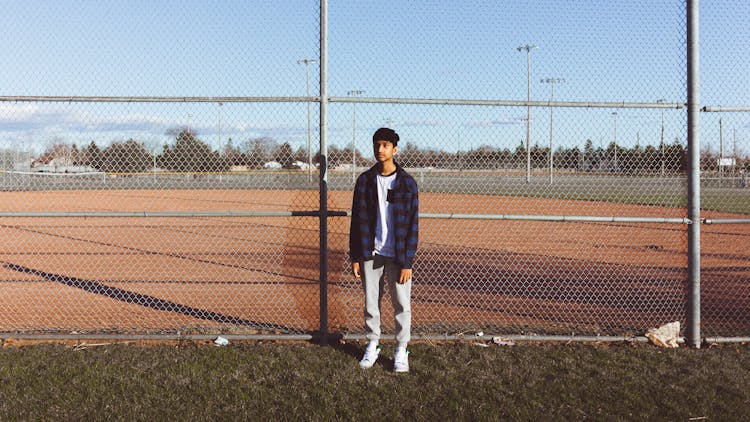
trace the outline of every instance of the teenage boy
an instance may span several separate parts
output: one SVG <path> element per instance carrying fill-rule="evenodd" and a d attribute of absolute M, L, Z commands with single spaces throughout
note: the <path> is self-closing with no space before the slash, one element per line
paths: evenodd
<path fill-rule="evenodd" d="M 380 320 L 380 304 L 386 280 L 394 310 L 397 347 L 394 356 L 394 371 L 399 372 L 409 372 L 407 345 L 410 339 L 411 325 L 411 312 L 410 301 L 412 282 L 412 265 L 418 242 L 418 189 L 415 180 L 394 160 L 398 150 L 399 135 L 391 128 L 380 128 L 373 135 L 373 151 L 377 164 L 358 177 L 354 190 L 350 231 L 350 254 L 353 275 L 361 279 L 365 294 L 365 329 L 368 342 L 364 355 L 359 364 L 362 368 L 372 368 L 380 353 L 379 340 L 381 335 Z"/>

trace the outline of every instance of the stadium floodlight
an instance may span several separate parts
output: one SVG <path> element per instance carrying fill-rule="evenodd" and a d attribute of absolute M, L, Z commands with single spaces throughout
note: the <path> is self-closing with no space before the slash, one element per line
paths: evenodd
<path fill-rule="evenodd" d="M 617 140 L 617 117 L 618 113 L 616 111 L 611 113 L 613 117 L 613 133 L 614 155 L 614 167 L 615 173 L 619 168 L 618 164 L 617 149 L 618 151 Z"/>
<path fill-rule="evenodd" d="M 660 145 L 660 150 L 661 172 L 661 176 L 664 177 L 665 175 L 664 149 L 664 110 L 662 107 L 661 112 L 661 122 Z M 666 99 L 662 98 L 655 101 L 658 103 L 662 103 L 666 102 Z"/>
<path fill-rule="evenodd" d="M 517 47 L 517 52 L 526 51 L 527 59 L 527 116 L 526 120 L 527 124 L 526 133 L 526 143 L 527 161 L 526 182 L 530 183 L 531 164 L 530 143 L 530 99 L 531 90 L 530 77 L 530 69 L 531 65 L 530 58 L 530 53 L 532 49 L 537 49 L 539 45 L 527 45 L 529 44 Z"/>
<path fill-rule="evenodd" d="M 298 64 L 305 64 L 306 72 L 306 96 L 308 97 L 307 104 L 307 139 L 308 161 L 308 174 L 309 182 L 312 182 L 312 165 L 311 142 L 311 126 L 310 107 L 310 103 L 309 99 L 310 95 L 309 72 L 309 64 L 313 63 L 317 63 L 316 59 L 305 58 L 297 61 Z"/>
<path fill-rule="evenodd" d="M 552 184 L 553 182 L 553 113 L 554 107 L 550 106 L 550 123 L 549 146 L 549 183 Z M 547 78 L 540 81 L 542 83 L 547 83 L 551 85 L 551 90 L 550 103 L 552 103 L 554 99 L 554 92 L 555 84 L 565 83 L 565 79 L 561 78 Z"/>
<path fill-rule="evenodd" d="M 352 182 L 355 183 L 356 181 L 356 102 L 353 102 L 353 121 L 352 144 Z M 363 90 L 351 90 L 347 92 L 347 95 L 352 96 L 358 96 L 366 92 Z"/>

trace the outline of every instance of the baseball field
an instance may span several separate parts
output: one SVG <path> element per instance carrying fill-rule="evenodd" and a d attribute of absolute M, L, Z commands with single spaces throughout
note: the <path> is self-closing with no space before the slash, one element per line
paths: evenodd
<path fill-rule="evenodd" d="M 316 209 L 319 196 L 316 190 L 212 189 L 82 189 L 78 190 L 0 191 L 0 202 L 6 214 L 0 221 L 0 332 L 187 333 L 304 333 L 319 329 L 319 220 L 315 217 L 223 217 L 220 213 L 260 211 L 299 211 Z M 482 330 L 495 333 L 574 333 L 640 335 L 649 327 L 685 318 L 687 263 L 687 224 L 674 223 L 533 221 L 421 218 L 420 246 L 415 265 L 413 304 L 415 334 L 456 333 Z M 747 333 L 750 289 L 745 285 L 750 275 L 750 225 L 703 225 L 702 236 L 703 326 L 717 333 Z M 663 206 L 514 196 L 422 192 L 419 212 L 443 214 L 621 216 L 684 218 L 684 208 Z M 348 217 L 330 217 L 328 224 L 330 330 L 345 333 L 361 333 L 362 296 L 359 283 L 348 274 Z M 141 217 L 22 216 L 29 212 L 144 213 Z M 328 192 L 328 210 L 348 211 L 352 194 L 341 190 Z M 209 216 L 149 217 L 148 212 L 216 213 Z M 739 214 L 706 212 L 704 218 L 733 218 Z M 383 305 L 384 322 L 390 322 L 389 305 Z"/>

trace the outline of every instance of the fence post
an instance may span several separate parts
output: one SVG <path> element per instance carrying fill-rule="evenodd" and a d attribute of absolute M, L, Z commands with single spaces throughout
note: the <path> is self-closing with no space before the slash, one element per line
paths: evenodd
<path fill-rule="evenodd" d="M 319 207 L 320 261 L 320 343 L 324 346 L 328 344 L 328 259 L 327 220 L 328 216 L 327 199 L 327 179 L 328 175 L 327 160 L 327 140 L 326 136 L 327 126 L 327 105 L 328 101 L 327 92 L 327 0 L 320 0 L 320 105 L 319 114 L 320 151 L 319 158 L 320 202 Z"/>
<path fill-rule="evenodd" d="M 688 217 L 692 222 L 688 227 L 688 273 L 687 340 L 689 345 L 695 348 L 700 348 L 701 343 L 700 322 L 700 234 L 701 227 L 700 212 L 700 114 L 699 79 L 699 0 L 687 0 L 687 79 L 688 123 L 687 134 L 688 146 Z"/>

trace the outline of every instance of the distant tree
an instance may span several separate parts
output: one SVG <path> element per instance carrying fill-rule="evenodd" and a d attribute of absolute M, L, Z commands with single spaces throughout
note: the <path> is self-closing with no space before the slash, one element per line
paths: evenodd
<path fill-rule="evenodd" d="M 525 164 L 527 159 L 526 154 L 526 148 L 524 142 L 525 141 L 520 141 L 519 144 L 514 151 L 514 161 L 520 165 L 520 166 L 525 168 L 527 164 Z"/>
<path fill-rule="evenodd" d="M 304 163 L 308 163 L 308 158 L 309 160 L 307 148 L 301 146 L 295 151 L 293 156 L 295 161 L 299 161 Z"/>
<path fill-rule="evenodd" d="M 672 145 L 665 146 L 665 164 L 667 172 L 676 173 L 686 173 L 688 169 L 688 163 L 687 150 L 676 137 Z"/>
<path fill-rule="evenodd" d="M 644 171 L 651 172 L 655 172 L 660 171 L 661 167 L 661 163 L 663 158 L 663 154 L 657 148 L 652 145 L 648 145 L 643 149 L 643 154 L 641 160 L 641 166 Z"/>
<path fill-rule="evenodd" d="M 329 168 L 335 168 L 342 164 L 347 162 L 346 157 L 346 152 L 336 146 L 329 146 L 328 151 L 328 164 Z M 351 154 L 348 155 L 351 156 Z"/>
<path fill-rule="evenodd" d="M 581 154 L 579 148 L 565 148 L 559 147 L 556 151 L 554 155 L 554 167 L 558 169 L 564 168 L 569 169 L 575 169 L 579 168 Z"/>
<path fill-rule="evenodd" d="M 282 168 L 290 169 L 294 167 L 294 159 L 292 151 L 290 144 L 285 142 L 275 151 L 273 158 L 274 160 L 282 165 Z"/>
<path fill-rule="evenodd" d="M 94 141 L 90 141 L 92 142 L 81 151 L 81 164 L 92 167 L 99 170 L 103 170 L 103 159 L 102 152 L 98 145 Z"/>
<path fill-rule="evenodd" d="M 535 144 L 531 148 L 531 157 L 532 167 L 538 168 L 542 167 L 546 168 L 548 165 L 549 147 L 541 147 Z"/>
<path fill-rule="evenodd" d="M 245 155 L 245 165 L 258 169 L 262 168 L 265 163 L 273 159 L 273 155 L 278 146 L 277 142 L 271 138 L 267 137 L 260 137 L 258 138 L 251 138 L 244 142 L 241 148 Z"/>
<path fill-rule="evenodd" d="M 63 165 L 73 165 L 73 148 L 67 144 L 60 138 L 55 138 L 50 146 L 48 146 L 39 158 L 39 161 L 43 163 L 49 163 L 54 160 L 61 161 Z"/>
<path fill-rule="evenodd" d="M 418 162 L 419 148 L 412 143 L 410 143 L 404 146 L 400 146 L 396 157 L 396 161 L 403 166 L 408 167 L 418 167 Z"/>
<path fill-rule="evenodd" d="M 82 155 L 78 148 L 76 144 L 74 144 L 76 143 L 72 144 L 70 153 L 72 164 L 77 166 L 82 164 Z"/>
<path fill-rule="evenodd" d="M 590 138 L 585 141 L 584 146 L 583 155 L 581 159 L 581 166 L 584 171 L 592 171 L 598 162 L 597 154 L 593 146 L 593 142 Z"/>
<path fill-rule="evenodd" d="M 222 152 L 222 157 L 227 161 L 229 165 L 243 165 L 243 159 L 242 154 L 239 148 L 234 146 L 232 139 L 230 137 Z"/>
<path fill-rule="evenodd" d="M 156 157 L 156 163 L 157 167 L 164 168 L 166 168 L 166 157 L 170 155 L 170 151 L 171 149 L 168 143 L 166 143 L 162 145 L 162 152 L 158 155 Z"/>
<path fill-rule="evenodd" d="M 227 171 L 229 167 L 227 161 L 220 157 L 218 153 L 211 150 L 210 146 L 198 139 L 195 133 L 189 129 L 182 129 L 176 136 L 176 141 L 173 147 L 169 147 L 162 153 L 161 165 L 165 168 L 172 171 L 187 172 Z"/>
<path fill-rule="evenodd" d="M 124 142 L 117 142 L 113 143 L 102 152 L 102 165 L 101 170 L 109 172 L 126 173 L 131 173 L 144 172 L 152 167 L 152 157 L 143 144 L 131 139 Z"/>

